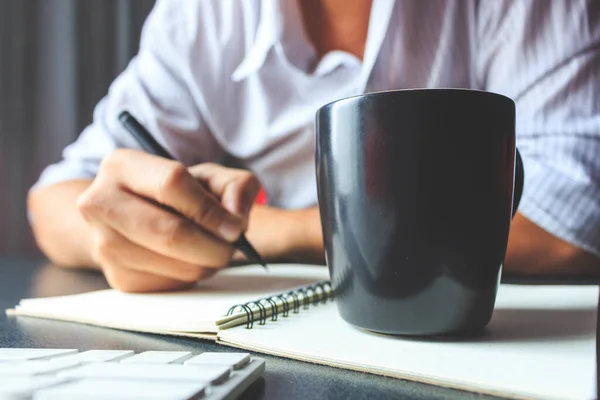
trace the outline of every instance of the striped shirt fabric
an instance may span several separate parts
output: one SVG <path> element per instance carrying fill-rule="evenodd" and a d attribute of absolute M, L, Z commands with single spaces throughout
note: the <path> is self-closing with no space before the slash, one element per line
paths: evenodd
<path fill-rule="evenodd" d="M 93 121 L 73 144 L 65 149 L 63 159 L 45 170 L 36 186 L 48 185 L 71 179 L 94 178 L 102 158 L 118 147 L 137 147 L 115 118 L 122 109 L 128 109 L 185 165 L 217 160 L 226 154 L 255 173 L 263 183 L 270 203 L 286 209 L 312 206 L 317 202 L 314 163 L 314 112 L 322 105 L 342 97 L 380 90 L 434 87 L 474 88 L 500 93 L 512 98 L 517 104 L 517 144 L 523 156 L 526 186 L 519 211 L 552 234 L 600 257 L 600 3 L 593 0 L 373 0 L 365 52 L 362 60 L 342 51 L 333 51 L 319 59 L 306 35 L 297 0 L 158 0 L 144 27 L 139 53 L 113 84 L 105 98 L 97 105 Z"/>

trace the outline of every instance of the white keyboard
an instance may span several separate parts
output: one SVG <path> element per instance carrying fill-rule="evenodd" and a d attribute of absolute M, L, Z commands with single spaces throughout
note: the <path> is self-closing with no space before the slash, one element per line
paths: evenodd
<path fill-rule="evenodd" d="M 32 399 L 36 400 L 105 399 L 183 400 L 192 399 L 235 399 L 264 373 L 265 363 L 263 359 L 252 357 L 246 353 L 225 352 L 192 354 L 186 351 L 148 351 L 137 354 L 127 350 L 93 350 L 81 352 L 71 349 L 0 349 L 0 400 Z"/>

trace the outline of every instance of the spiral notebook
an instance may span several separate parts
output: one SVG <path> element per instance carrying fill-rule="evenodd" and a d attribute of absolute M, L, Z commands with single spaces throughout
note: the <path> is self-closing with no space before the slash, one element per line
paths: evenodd
<path fill-rule="evenodd" d="M 367 332 L 348 325 L 338 315 L 334 297 L 328 282 L 327 270 L 323 267 L 302 265 L 273 265 L 267 274 L 259 265 L 229 269 L 189 290 L 173 293 L 147 294 L 128 294 L 107 290 L 69 296 L 22 300 L 9 314 L 71 321 L 127 330 L 210 339 L 225 345 L 332 366 L 511 398 L 588 399 L 595 397 L 595 343 L 598 290 L 597 286 L 535 286 L 501 285 L 493 318 L 484 336 L 457 340 L 431 340 L 394 337 Z"/>

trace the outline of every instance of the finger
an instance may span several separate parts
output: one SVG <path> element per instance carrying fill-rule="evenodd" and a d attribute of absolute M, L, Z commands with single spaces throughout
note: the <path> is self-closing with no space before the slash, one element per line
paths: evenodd
<path fill-rule="evenodd" d="M 163 256 L 148 249 L 140 246 L 132 242 L 111 228 L 103 226 L 96 229 L 100 230 L 95 240 L 93 254 L 94 259 L 101 265 L 109 265 L 115 267 L 123 268 L 184 282 L 193 283 L 210 276 L 216 272 L 216 269 L 205 268 Z"/>
<path fill-rule="evenodd" d="M 197 180 L 192 177 L 183 164 L 144 153 L 139 151 L 127 149 L 121 149 L 112 153 L 103 164 L 103 169 L 115 176 L 120 184 L 132 192 L 151 199 L 176 211 L 210 232 L 230 242 L 237 240 L 244 226 L 244 222 L 238 217 L 228 212 L 213 195 L 202 186 Z"/>
<path fill-rule="evenodd" d="M 260 183 L 252 173 L 245 170 L 228 168 L 212 163 L 204 163 L 193 166 L 188 169 L 194 178 L 199 179 L 207 185 L 210 191 L 216 194 L 221 200 L 221 204 L 230 212 L 247 219 L 249 211 L 259 192 L 260 188 Z"/>
<path fill-rule="evenodd" d="M 149 249 L 168 258 L 179 260 L 186 263 L 214 268 L 226 265 L 229 261 L 233 251 L 232 245 L 204 231 L 192 222 L 180 216 L 129 192 L 115 190 L 111 192 L 99 190 L 92 186 L 88 191 L 81 195 L 78 202 L 78 208 L 83 217 L 92 224 L 98 222 L 107 225 L 135 244 Z"/>
<path fill-rule="evenodd" d="M 184 289 L 194 284 L 191 283 L 140 272 L 108 264 L 103 266 L 102 270 L 110 286 L 115 289 L 125 292 L 133 293 L 154 292 L 177 290 Z"/>
<path fill-rule="evenodd" d="M 95 246 L 92 252 L 92 256 L 96 262 L 100 265 L 105 277 L 112 288 L 125 292 L 152 292 L 181 289 L 191 285 L 192 283 L 164 277 L 127 269 L 113 263 L 112 257 L 105 257 L 105 251 L 99 250 L 105 247 L 101 245 Z M 93 239 L 94 243 L 99 244 L 104 240 L 104 235 L 103 231 L 99 229 L 95 229 Z M 99 227 L 95 224 L 94 228 Z"/>

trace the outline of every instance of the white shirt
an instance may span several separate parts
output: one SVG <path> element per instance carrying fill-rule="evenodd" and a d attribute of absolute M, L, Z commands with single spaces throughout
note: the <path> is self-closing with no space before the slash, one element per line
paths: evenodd
<path fill-rule="evenodd" d="M 509 96 L 517 103 L 517 143 L 524 160 L 526 182 L 520 211 L 545 230 L 600 256 L 600 7 L 589 7 L 587 1 L 505 0 L 482 1 L 472 0 L 373 0 L 367 41 L 363 61 L 343 51 L 332 51 L 319 60 L 306 35 L 296 0 L 158 0 L 144 27 L 139 53 L 111 86 L 108 95 L 96 106 L 93 123 L 64 152 L 64 160 L 45 169 L 37 185 L 46 185 L 78 178 L 94 178 L 102 158 L 118 147 L 138 147 L 116 120 L 119 112 L 127 108 L 167 149 L 186 165 L 218 160 L 226 153 L 255 173 L 264 185 L 271 205 L 287 208 L 307 207 L 317 203 L 314 157 L 314 115 L 319 106 L 343 97 L 380 90 L 425 87 L 456 87 L 484 89 Z"/>

